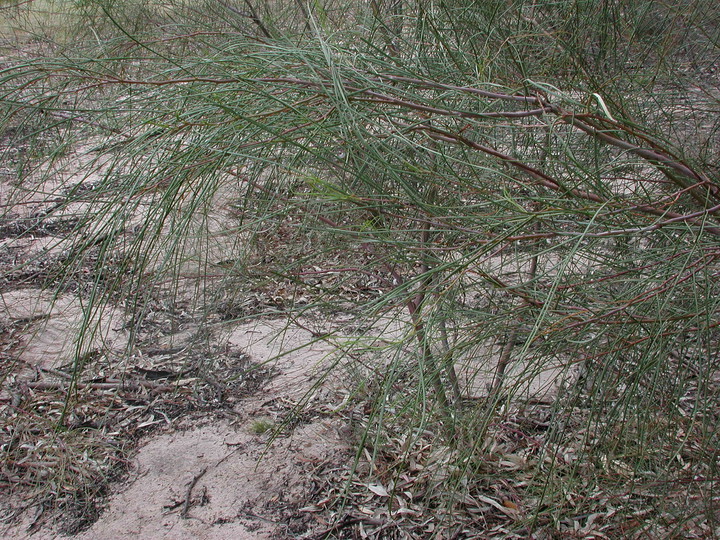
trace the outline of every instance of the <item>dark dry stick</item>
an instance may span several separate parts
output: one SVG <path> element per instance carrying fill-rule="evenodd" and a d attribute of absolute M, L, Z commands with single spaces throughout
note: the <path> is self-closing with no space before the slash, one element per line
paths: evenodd
<path fill-rule="evenodd" d="M 180 518 L 186 519 L 190 508 L 192 496 L 192 492 L 199 479 L 203 477 L 207 471 L 207 466 L 194 476 L 187 489 L 184 502 L 183 507 L 180 513 Z"/>

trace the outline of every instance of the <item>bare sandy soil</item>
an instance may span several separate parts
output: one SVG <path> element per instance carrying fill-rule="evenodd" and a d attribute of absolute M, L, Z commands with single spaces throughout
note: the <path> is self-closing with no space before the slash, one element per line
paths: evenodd
<path fill-rule="evenodd" d="M 343 421 L 323 414 L 298 424 L 270 443 L 270 433 L 256 434 L 261 422 L 266 422 L 272 429 L 284 421 L 282 402 L 292 403 L 298 394 L 309 389 L 318 355 L 316 350 L 305 350 L 288 356 L 273 366 L 281 375 L 268 382 L 251 396 L 240 401 L 231 413 L 207 417 L 181 418 L 173 426 L 143 441 L 134 459 L 128 479 L 114 489 L 107 510 L 93 526 L 78 538 L 267 538 L 298 534 L 322 525 L 301 509 L 314 503 L 318 470 L 331 467 L 345 467 L 348 461 L 347 433 L 343 436 Z M 267 323 L 237 328 L 230 339 L 245 349 L 252 357 L 272 357 L 278 346 L 268 338 L 278 331 L 278 324 Z M 308 337 L 303 330 L 285 333 L 285 346 L 300 346 Z"/>
<path fill-rule="evenodd" d="M 119 480 L 108 485 L 108 499 L 99 501 L 100 518 L 77 538 L 264 538 L 294 536 L 326 525 L 313 517 L 318 512 L 319 482 L 326 469 L 347 469 L 351 460 L 348 429 L 343 419 L 331 411 L 333 398 L 340 404 L 342 395 L 329 389 L 320 393 L 326 403 L 305 410 L 302 418 L 293 418 L 292 409 L 313 385 L 330 348 L 321 345 L 303 346 L 313 339 L 308 331 L 287 326 L 280 320 L 239 325 L 225 336 L 225 346 L 242 353 L 242 361 L 263 362 L 287 350 L 293 351 L 259 368 L 264 375 L 249 393 L 240 380 L 249 375 L 242 371 L 222 384 L 224 406 L 206 411 L 185 411 L 172 417 L 168 413 L 142 422 L 154 424 L 149 434 L 139 437 L 136 451 L 130 451 Z M 3 294 L 5 324 L 44 317 L 32 331 L 26 328 L 16 346 L 19 367 L 11 376 L 14 384 L 3 389 L 4 408 L 14 400 L 7 388 L 30 393 L 48 391 L 40 383 L 53 381 L 52 372 L 60 373 L 72 353 L 71 335 L 83 312 L 71 298 L 63 297 L 50 302 L 41 291 L 27 289 Z M 46 516 L 37 506 L 22 511 L 22 490 L 16 488 L 14 498 L 1 500 L 7 521 L 1 533 L 8 538 L 56 538 L 67 524 L 50 510 Z M 113 324 L 112 313 L 105 313 L 96 339 L 103 344 L 105 356 L 121 355 L 127 342 Z M 168 389 L 166 400 L 184 399 L 183 388 L 201 384 L 197 378 L 190 376 L 177 382 L 178 392 Z M 96 391 L 123 393 L 123 386 L 119 385 Z M 282 429 L 275 439 L 275 429 Z"/>

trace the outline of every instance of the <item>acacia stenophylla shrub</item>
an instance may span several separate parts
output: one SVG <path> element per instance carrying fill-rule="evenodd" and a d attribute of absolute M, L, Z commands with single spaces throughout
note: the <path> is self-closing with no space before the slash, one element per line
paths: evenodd
<path fill-rule="evenodd" d="M 683 13 L 662 2 L 575 2 L 529 7 L 522 2 L 415 2 L 346 11 L 356 24 L 343 26 L 337 6 L 300 10 L 292 24 L 270 9 L 247 12 L 215 6 L 219 17 L 183 22 L 182 32 L 161 40 L 127 32 L 59 57 L 12 63 L 2 71 L 5 124 L 38 115 L 93 141 L 81 165 L 95 180 L 52 211 L 83 201 L 77 239 L 66 260 L 68 270 L 94 250 L 98 277 L 92 285 L 96 297 L 123 299 L 141 313 L 148 284 L 174 283 L 191 273 L 197 281 L 195 299 L 206 314 L 247 292 L 247 283 L 268 284 L 268 275 L 285 283 L 280 312 L 296 320 L 352 314 L 351 324 L 325 336 L 348 354 L 336 369 L 347 369 L 359 386 L 354 398 L 371 403 L 362 444 L 378 449 L 402 432 L 404 451 L 429 433 L 449 452 L 444 461 L 458 490 L 470 489 L 463 479 L 478 471 L 504 421 L 538 405 L 543 411 L 541 442 L 522 458 L 547 487 L 552 468 L 562 469 L 557 448 L 571 448 L 584 459 L 566 462 L 572 471 L 601 476 L 611 469 L 676 477 L 667 461 L 681 454 L 704 479 L 714 475 L 718 345 L 717 318 L 720 197 L 717 156 L 718 83 L 706 59 L 717 53 L 717 17 L 705 17 L 711 4 L 696 1 Z M 217 222 L 217 207 L 232 208 L 233 222 Z M 230 319 L 254 314 L 230 309 Z M 192 22 L 204 31 L 185 32 Z"/>

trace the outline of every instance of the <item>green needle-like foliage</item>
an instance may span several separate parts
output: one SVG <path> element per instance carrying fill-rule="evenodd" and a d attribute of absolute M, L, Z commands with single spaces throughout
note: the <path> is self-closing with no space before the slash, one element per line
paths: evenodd
<path fill-rule="evenodd" d="M 515 485 L 527 498 L 517 531 L 559 526 L 568 515 L 593 512 L 593 492 L 616 502 L 632 493 L 682 482 L 692 499 L 716 486 L 720 272 L 719 95 L 720 10 L 709 0 L 678 2 L 571 1 L 555 2 L 374 2 L 370 4 L 210 5 L 206 11 L 181 5 L 158 10 L 146 28 L 108 4 L 92 5 L 105 33 L 41 58 L 6 60 L 0 75 L 4 133 L 19 133 L 45 155 L 39 136 L 85 140 L 82 158 L 51 154 L 26 160 L 13 201 L 36 195 L 37 180 L 73 160 L 93 183 L 74 186 L 48 215 L 76 217 L 75 238 L 51 284 L 60 288 L 90 254 L 95 262 L 92 302 L 122 302 L 141 318 L 148 294 L 159 286 L 178 291 L 191 275 L 198 309 L 210 314 L 221 302 L 272 276 L 307 292 L 305 300 L 283 306 L 285 316 L 354 314 L 353 326 L 328 337 L 348 355 L 336 368 L 349 370 L 371 412 L 360 441 L 379 455 L 401 437 L 405 445 L 395 450 L 401 462 L 421 440 L 444 452 L 441 497 L 428 485 L 426 504 L 448 517 L 489 484 L 499 445 L 524 464 Z M 524 419 L 536 427 L 510 445 L 507 430 Z M 693 503 L 686 519 L 711 511 L 712 504 Z M 232 208 L 234 222 L 218 220 L 218 207 Z M 565 507 L 572 491 L 581 510 Z"/>

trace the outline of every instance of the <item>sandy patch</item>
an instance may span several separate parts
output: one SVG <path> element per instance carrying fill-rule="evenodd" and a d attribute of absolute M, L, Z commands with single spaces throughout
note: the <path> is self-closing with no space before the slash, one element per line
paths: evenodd
<path fill-rule="evenodd" d="M 301 507 L 311 503 L 312 471 L 325 461 L 341 459 L 343 444 L 339 437 L 336 423 L 331 421 L 310 423 L 268 446 L 266 436 L 251 433 L 254 420 L 250 418 L 240 426 L 222 422 L 166 434 L 150 439 L 138 452 L 130 479 L 110 500 L 108 509 L 90 529 L 76 538 L 82 539 L 159 538 L 243 539 L 276 537 L 304 531 L 314 524 L 309 515 L 298 512 Z"/>

